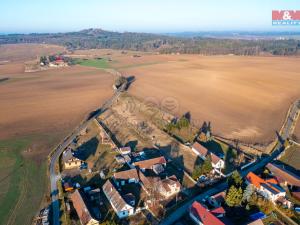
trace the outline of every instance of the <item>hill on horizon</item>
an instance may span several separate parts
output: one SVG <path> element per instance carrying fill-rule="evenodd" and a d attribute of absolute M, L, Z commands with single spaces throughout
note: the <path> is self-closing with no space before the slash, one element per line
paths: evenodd
<path fill-rule="evenodd" d="M 259 55 L 263 54 L 274 55 L 300 55 L 300 41 L 297 33 L 293 35 L 289 32 L 271 33 L 273 32 L 251 33 L 247 32 L 243 33 L 210 32 L 190 33 L 157 34 L 129 32 L 117 32 L 107 31 L 100 29 L 86 29 L 77 32 L 57 33 L 42 33 L 20 34 L 12 34 L 0 35 L 0 45 L 6 44 L 29 43 L 41 43 L 62 45 L 71 51 L 81 49 L 101 49 L 105 48 L 140 51 L 154 51 L 167 54 L 177 53 L 188 54 L 215 55 L 235 54 L 236 55 Z"/>

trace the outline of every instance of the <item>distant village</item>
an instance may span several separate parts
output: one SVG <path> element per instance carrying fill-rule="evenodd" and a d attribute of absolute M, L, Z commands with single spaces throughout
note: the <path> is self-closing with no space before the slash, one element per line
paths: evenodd
<path fill-rule="evenodd" d="M 56 68 L 68 67 L 69 66 L 74 64 L 74 62 L 72 58 L 64 56 L 63 54 L 54 54 L 56 55 L 41 56 L 41 57 L 36 59 L 36 60 L 25 63 L 25 72 L 34 72 L 51 69 Z"/>

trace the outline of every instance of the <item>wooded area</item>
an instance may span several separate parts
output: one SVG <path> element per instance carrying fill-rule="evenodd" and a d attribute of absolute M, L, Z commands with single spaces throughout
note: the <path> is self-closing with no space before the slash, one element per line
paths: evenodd
<path fill-rule="evenodd" d="M 245 55 L 259 55 L 265 53 L 275 55 L 300 55 L 300 40 L 294 39 L 279 39 L 273 38 L 253 40 L 239 39 L 234 39 L 194 37 L 181 37 L 143 33 L 136 33 L 126 32 L 122 33 L 106 31 L 99 29 L 88 29 L 77 32 L 61 33 L 56 33 L 52 34 L 48 33 L 42 34 L 20 34 L 0 35 L 0 44 L 31 43 L 42 43 L 63 45 L 70 50 L 83 49 L 94 49 L 105 48 L 144 51 L 155 51 L 168 54 L 175 53 L 199 54 L 206 55 L 222 55 L 226 54 Z"/>

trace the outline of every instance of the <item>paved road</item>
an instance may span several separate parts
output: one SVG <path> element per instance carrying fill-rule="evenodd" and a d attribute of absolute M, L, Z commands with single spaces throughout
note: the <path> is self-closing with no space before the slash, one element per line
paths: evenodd
<path fill-rule="evenodd" d="M 281 136 L 282 141 L 277 143 L 275 150 L 272 152 L 270 156 L 259 159 L 255 163 L 241 171 L 239 171 L 242 177 L 244 177 L 251 171 L 255 171 L 263 167 L 270 162 L 276 158 L 281 154 L 284 149 L 283 143 L 291 134 L 291 129 L 293 125 L 296 121 L 294 120 L 295 116 L 299 111 L 298 105 L 300 101 L 298 101 L 293 104 L 283 129 Z M 165 225 L 169 225 L 173 224 L 183 216 L 188 210 L 191 204 L 195 201 L 199 201 L 206 197 L 206 196 L 210 196 L 225 190 L 228 188 L 226 181 L 221 183 L 204 192 L 190 200 L 176 210 L 166 218 L 162 220 L 160 224 Z"/>
<path fill-rule="evenodd" d="M 74 139 L 75 139 L 79 132 L 88 126 L 94 118 L 98 116 L 107 109 L 111 106 L 115 99 L 117 99 L 121 93 L 120 91 L 116 91 L 113 96 L 103 104 L 97 113 L 88 120 L 85 121 L 75 129 L 71 135 L 66 138 L 65 139 L 55 150 L 52 156 L 51 156 L 49 169 L 50 171 L 50 186 L 51 190 L 52 208 L 52 213 L 53 217 L 52 219 L 53 223 L 51 224 L 55 225 L 59 225 L 60 223 L 60 209 L 59 205 L 58 196 L 57 182 L 60 178 L 60 174 L 56 172 L 55 166 L 57 163 L 59 157 L 67 146 L 71 144 Z"/>

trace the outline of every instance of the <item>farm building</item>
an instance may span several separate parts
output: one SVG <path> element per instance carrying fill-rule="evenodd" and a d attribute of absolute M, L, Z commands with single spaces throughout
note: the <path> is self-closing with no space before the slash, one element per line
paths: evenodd
<path fill-rule="evenodd" d="M 71 194 L 71 200 L 78 216 L 82 225 L 98 225 L 99 223 L 99 221 L 94 218 L 91 214 L 91 212 L 86 203 L 85 197 L 83 195 L 80 191 L 76 190 L 75 192 Z"/>
<path fill-rule="evenodd" d="M 125 218 L 131 216 L 135 214 L 134 206 L 130 205 L 130 204 L 132 201 L 132 199 L 127 203 L 124 198 L 118 191 L 110 180 L 107 180 L 105 184 L 104 184 L 102 188 L 104 193 L 106 197 L 110 203 L 113 209 L 117 215 L 120 219 Z"/>

